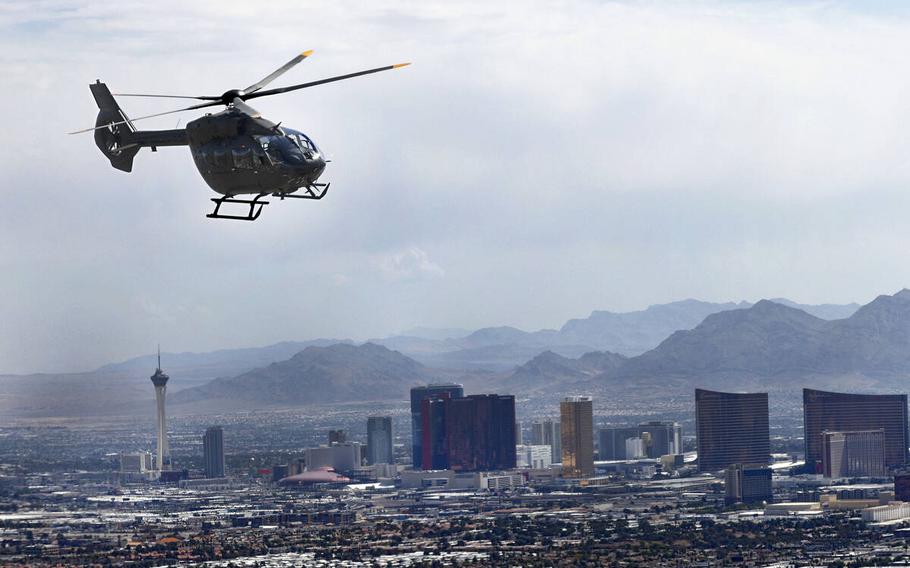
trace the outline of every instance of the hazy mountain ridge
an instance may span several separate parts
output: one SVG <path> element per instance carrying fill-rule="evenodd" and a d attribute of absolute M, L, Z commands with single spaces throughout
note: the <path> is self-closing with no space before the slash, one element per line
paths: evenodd
<path fill-rule="evenodd" d="M 399 336 L 371 340 L 415 358 L 426 365 L 465 370 L 477 369 L 508 370 L 545 351 L 551 351 L 567 357 L 577 357 L 587 352 L 607 351 L 632 357 L 654 348 L 676 331 L 692 329 L 712 314 L 752 307 L 750 302 L 714 303 L 688 299 L 666 304 L 653 305 L 644 310 L 627 312 L 594 311 L 586 318 L 570 319 L 558 330 L 547 329 L 530 332 L 507 326 L 482 328 L 463 337 L 438 340 L 421 337 Z M 842 319 L 850 316 L 859 308 L 858 304 L 839 305 L 835 304 L 805 305 L 779 298 L 775 303 L 782 303 L 824 319 Z"/>
<path fill-rule="evenodd" d="M 822 304 L 812 305 L 800 304 L 784 298 L 771 298 L 770 301 L 775 303 L 784 305 L 793 308 L 799 309 L 818 318 L 827 320 L 846 319 L 853 315 L 862 305 L 857 303 L 841 304 Z"/>
<path fill-rule="evenodd" d="M 791 307 L 765 300 L 749 308 L 727 311 L 711 315 L 694 329 L 676 332 L 651 351 L 630 359 L 618 369 L 604 374 L 601 378 L 610 381 L 666 377 L 684 377 L 694 379 L 723 375 L 733 383 L 739 377 L 763 377 L 772 381 L 803 377 L 832 377 L 856 375 L 870 377 L 894 378 L 910 372 L 910 291 L 903 290 L 892 296 L 880 296 L 845 319 L 823 320 Z"/>
<path fill-rule="evenodd" d="M 603 373 L 617 369 L 627 360 L 625 356 L 608 352 L 589 352 L 577 358 L 569 358 L 550 351 L 545 351 L 524 364 L 516 368 L 513 373 L 500 383 L 500 387 L 507 392 L 524 395 L 540 390 L 556 393 L 556 389 L 562 385 L 590 380 Z"/>
<path fill-rule="evenodd" d="M 675 331 L 694 327 L 711 314 L 734 309 L 749 305 L 744 302 L 738 303 L 710 303 L 690 299 L 661 305 L 653 305 L 644 310 L 622 313 L 606 311 L 595 311 L 587 318 L 569 320 L 560 330 L 560 336 L 577 340 L 583 338 L 587 343 L 601 346 L 605 349 L 627 355 L 637 355 L 654 347 Z"/>
<path fill-rule="evenodd" d="M 231 376 L 277 361 L 288 359 L 309 346 L 326 346 L 341 343 L 353 343 L 349 339 L 316 339 L 308 341 L 287 341 L 259 347 L 225 349 L 208 352 L 200 352 L 162 353 L 163 363 L 168 372 L 181 379 L 181 389 L 193 384 L 199 384 L 218 377 Z M 97 369 L 95 373 L 113 373 L 143 376 L 150 375 L 157 365 L 156 354 L 151 354 L 132 358 L 123 362 L 108 364 Z"/>
<path fill-rule="evenodd" d="M 357 373 L 345 361 L 323 362 L 323 368 L 293 368 L 292 360 L 311 346 L 352 345 L 351 341 L 322 339 L 306 342 L 284 342 L 257 348 L 228 349 L 205 353 L 162 353 L 162 366 L 171 376 L 168 398 L 174 401 L 201 400 L 231 402 L 226 398 L 211 397 L 196 389 L 184 396 L 181 392 L 220 379 L 219 385 L 229 385 L 241 376 L 259 373 L 280 361 L 276 374 L 287 380 L 300 374 L 315 396 L 305 396 L 296 391 L 283 403 L 302 404 L 316 400 L 340 400 L 351 395 L 357 400 L 371 397 L 404 398 L 408 387 L 388 378 L 391 371 L 404 381 L 424 382 L 440 376 L 484 389 L 516 388 L 523 383 L 542 394 L 554 384 L 593 388 L 611 384 L 682 378 L 682 384 L 689 384 L 694 373 L 731 374 L 740 380 L 777 373 L 843 373 L 847 368 L 853 377 L 866 373 L 893 375 L 906 369 L 910 315 L 893 311 L 904 304 L 907 291 L 894 296 L 884 296 L 856 311 L 854 305 L 810 307 L 830 317 L 853 314 L 839 322 L 823 321 L 795 310 L 781 322 L 764 322 L 758 315 L 777 311 L 773 302 L 714 304 L 689 300 L 622 314 L 595 312 L 588 318 L 568 321 L 560 330 L 524 331 L 506 326 L 482 329 L 458 338 L 396 337 L 379 340 L 408 361 L 382 362 L 388 354 L 375 350 L 379 380 L 385 390 L 378 392 L 349 387 L 373 366 L 360 360 Z M 0 375 L 0 416 L 59 416 L 152 413 L 154 396 L 148 380 L 157 363 L 152 354 L 105 366 L 91 373 Z M 625 329 L 633 338 L 626 345 L 657 335 L 657 329 L 685 325 L 704 311 L 710 312 L 695 335 L 677 333 L 665 338 L 656 351 L 626 360 L 616 353 L 596 354 L 607 349 L 572 341 L 582 337 L 591 342 L 608 340 L 616 329 Z M 789 332 L 797 346 L 790 355 L 771 362 L 782 353 L 769 338 L 776 334 L 786 338 Z M 267 387 L 261 395 L 266 404 L 276 404 L 278 386 Z M 712 328 L 731 336 L 725 344 L 716 338 L 699 342 Z M 738 321 L 745 307 L 759 308 L 728 330 L 725 322 Z M 831 334 L 827 342 L 811 342 L 805 335 Z M 889 339 L 875 332 L 896 327 L 901 332 Z M 448 336 L 452 330 L 428 330 L 425 335 Z M 797 357 L 815 353 L 814 359 L 802 361 Z M 609 360 L 597 363 L 589 359 L 604 356 Z M 257 400 L 246 400 L 255 407 Z"/>
<path fill-rule="evenodd" d="M 511 371 L 517 365 L 524 363 L 545 351 L 552 351 L 566 357 L 578 357 L 592 350 L 589 346 L 583 345 L 512 344 L 495 344 L 439 353 L 413 353 L 405 350 L 401 351 L 427 366 L 466 372 L 484 370 L 499 372 Z"/>
<path fill-rule="evenodd" d="M 291 406 L 319 403 L 378 400 L 404 400 L 411 386 L 430 380 L 434 375 L 421 364 L 397 352 L 372 343 L 360 345 L 338 344 L 323 347 L 308 347 L 288 359 L 229 378 L 216 379 L 204 385 L 180 391 L 171 398 L 174 405 L 217 399 L 230 406 L 256 405 L 260 406 L 283 405 Z"/>

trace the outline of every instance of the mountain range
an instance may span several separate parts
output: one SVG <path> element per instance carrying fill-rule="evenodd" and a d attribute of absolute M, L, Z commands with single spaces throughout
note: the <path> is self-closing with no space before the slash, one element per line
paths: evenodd
<path fill-rule="evenodd" d="M 750 302 L 712 303 L 689 299 L 665 304 L 653 305 L 644 310 L 621 313 L 606 311 L 594 311 L 586 318 L 569 320 L 558 330 L 548 329 L 530 332 L 507 326 L 483 328 L 465 336 L 442 339 L 402 335 L 370 341 L 402 352 L 429 366 L 469 371 L 480 368 L 498 371 L 506 371 L 547 350 L 573 359 L 592 351 L 607 351 L 628 356 L 635 356 L 654 348 L 675 331 L 692 329 L 712 314 L 752 307 Z M 802 305 L 785 299 L 776 299 L 772 302 L 796 308 L 822 319 L 840 319 L 849 317 L 860 307 L 857 303 L 845 304 Z"/>
<path fill-rule="evenodd" d="M 513 394 L 531 395 L 540 392 L 558 392 L 564 387 L 595 380 L 599 375 L 617 370 L 628 360 L 625 356 L 603 351 L 587 353 L 577 358 L 568 358 L 550 351 L 545 351 L 517 368 L 497 385 L 505 392 Z"/>
<path fill-rule="evenodd" d="M 910 371 L 910 289 L 891 296 L 882 296 L 843 319 L 825 320 L 796 308 L 769 300 L 711 313 L 691 330 L 677 330 L 651 351 L 632 357 L 607 351 L 591 351 L 573 358 L 546 349 L 512 370 L 486 377 L 477 387 L 493 392 L 553 398 L 567 392 L 601 394 L 656 384 L 669 392 L 686 392 L 699 385 L 739 390 L 743 385 L 773 387 L 801 386 L 805 379 L 818 387 L 820 378 L 833 383 L 852 377 L 866 377 L 865 387 L 889 384 Z M 410 385 L 435 379 L 439 373 L 400 353 L 372 343 L 359 346 L 341 345 L 308 348 L 287 361 L 275 363 L 230 379 L 222 379 L 178 393 L 175 403 L 219 400 L 258 406 L 372 400 L 404 400 Z M 488 328 L 467 336 L 465 351 L 485 352 L 521 339 L 525 333 L 511 328 Z"/>
<path fill-rule="evenodd" d="M 222 408 L 244 408 L 276 405 L 289 406 L 323 403 L 405 399 L 411 386 L 427 382 L 435 376 L 421 364 L 400 353 L 372 343 L 357 346 L 341 343 L 324 347 L 310 346 L 288 359 L 246 372 L 235 377 L 215 379 L 204 385 L 182 390 L 171 397 L 174 405 L 212 401 Z"/>
<path fill-rule="evenodd" d="M 597 311 L 587 318 L 567 321 L 560 329 L 529 332 L 509 327 L 484 328 L 460 337 L 449 337 L 455 330 L 412 329 L 425 337 L 397 336 L 357 345 L 347 340 L 322 339 L 309 342 L 285 342 L 265 347 L 164 355 L 164 368 L 170 373 L 169 400 L 177 410 L 250 408 L 375 400 L 404 400 L 410 385 L 441 379 L 464 381 L 467 391 L 509 392 L 557 396 L 567 391 L 597 393 L 646 384 L 686 389 L 707 383 L 735 390 L 744 385 L 793 384 L 793 378 L 869 387 L 898 384 L 910 369 L 910 292 L 904 290 L 892 296 L 881 296 L 866 306 L 850 305 L 801 306 L 785 300 L 717 304 L 688 300 L 621 314 Z M 56 416 L 149 413 L 153 397 L 148 378 L 156 363 L 152 356 L 144 356 L 86 373 L 54 375 L 0 376 L 0 416 Z"/>
<path fill-rule="evenodd" d="M 798 377 L 841 377 L 860 376 L 879 381 L 892 382 L 910 373 L 910 290 L 905 289 L 892 296 L 880 296 L 845 319 L 823 320 L 800 310 L 770 301 L 761 301 L 749 308 L 712 314 L 694 329 L 677 331 L 651 351 L 630 359 L 618 369 L 604 375 L 614 381 L 642 378 L 680 377 L 710 379 L 721 376 L 730 379 L 745 377 L 761 377 L 767 382 L 785 382 Z"/>
<path fill-rule="evenodd" d="M 341 343 L 352 344 L 351 340 L 323 339 L 306 341 L 286 341 L 263 347 L 249 348 L 226 349 L 202 353 L 183 352 L 165 354 L 168 372 L 179 378 L 184 387 L 205 383 L 215 378 L 236 375 L 278 361 L 290 358 L 310 346 L 326 346 Z M 157 366 L 156 355 L 145 355 L 122 362 L 105 365 L 96 370 L 95 373 L 145 376 Z"/>

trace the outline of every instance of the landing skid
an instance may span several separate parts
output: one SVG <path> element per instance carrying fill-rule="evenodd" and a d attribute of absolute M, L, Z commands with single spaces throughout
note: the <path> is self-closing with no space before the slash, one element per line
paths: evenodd
<path fill-rule="evenodd" d="M 206 216 L 208 218 L 227 219 L 253 221 L 257 219 L 261 213 L 263 206 L 269 203 L 268 201 L 261 201 L 262 198 L 268 195 L 268 193 L 261 193 L 251 200 L 236 199 L 231 197 L 214 198 L 210 199 L 216 204 L 214 211 Z M 249 211 L 246 216 L 221 214 L 219 213 L 220 207 L 225 203 L 249 205 Z"/>
<path fill-rule="evenodd" d="M 303 193 L 299 194 L 281 193 L 272 193 L 266 192 L 258 194 L 254 199 L 238 199 L 227 196 L 220 198 L 213 198 L 210 200 L 216 204 L 214 211 L 206 216 L 208 218 L 252 221 L 257 219 L 261 213 L 263 206 L 269 203 L 268 201 L 263 201 L 262 198 L 269 196 L 277 197 L 282 200 L 287 198 L 319 200 L 326 196 L 331 183 L 316 183 L 303 189 Z M 247 215 L 232 215 L 220 213 L 220 208 L 224 203 L 233 204 L 249 205 L 249 210 Z"/>
<path fill-rule="evenodd" d="M 327 194 L 330 184 L 331 183 L 316 183 L 311 186 L 304 188 L 304 193 L 300 194 L 289 194 L 277 193 L 271 194 L 282 200 L 288 198 L 318 200 L 322 199 Z"/>

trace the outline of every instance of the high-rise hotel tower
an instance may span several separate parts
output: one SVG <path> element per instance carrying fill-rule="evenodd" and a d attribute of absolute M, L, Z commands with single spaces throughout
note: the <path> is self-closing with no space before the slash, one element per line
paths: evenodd
<path fill-rule="evenodd" d="M 593 407 L 592 398 L 585 396 L 565 397 L 560 403 L 561 427 L 562 471 L 564 477 L 575 478 L 591 477 L 594 473 L 593 452 Z"/>
<path fill-rule="evenodd" d="M 170 456 L 167 437 L 165 406 L 166 385 L 170 377 L 162 371 L 160 359 L 160 348 L 158 354 L 158 365 L 155 373 L 150 377 L 155 389 L 157 409 L 157 452 L 156 456 L 157 460 L 155 466 L 160 471 L 165 471 L 170 469 Z"/>
<path fill-rule="evenodd" d="M 900 468 L 908 464 L 908 400 L 906 394 L 865 394 L 839 393 L 803 388 L 805 453 L 807 470 L 817 473 L 822 473 L 823 435 L 825 431 L 840 432 L 874 430 L 880 429 L 884 431 L 885 467 Z"/>
<path fill-rule="evenodd" d="M 766 466 L 770 460 L 769 411 L 767 393 L 729 393 L 695 389 L 698 466 L 700 472 L 710 472 L 720 470 L 734 464 Z"/>

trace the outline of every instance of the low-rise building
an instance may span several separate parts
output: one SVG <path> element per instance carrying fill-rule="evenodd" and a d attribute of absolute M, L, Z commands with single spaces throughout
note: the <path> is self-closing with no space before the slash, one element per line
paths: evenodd
<path fill-rule="evenodd" d="M 520 472 L 456 472 L 452 470 L 405 470 L 400 473 L 400 487 L 408 489 L 428 489 L 432 488 L 451 489 L 498 490 L 527 484 L 527 477 Z"/>
<path fill-rule="evenodd" d="M 817 502 L 784 502 L 782 503 L 770 503 L 765 505 L 764 510 L 765 515 L 774 516 L 785 516 L 793 514 L 821 513 L 821 504 Z"/>
<path fill-rule="evenodd" d="M 503 473 L 479 472 L 475 477 L 477 489 L 494 491 L 526 485 L 526 480 L 525 476 L 519 473 Z"/>
<path fill-rule="evenodd" d="M 551 445 L 516 445 L 517 463 L 517 467 L 521 468 L 542 469 L 548 468 L 552 462 L 551 458 L 552 454 Z"/>
<path fill-rule="evenodd" d="M 342 443 L 336 443 L 330 446 L 323 446 L 305 449 L 305 460 L 307 470 L 316 470 L 322 468 L 330 468 L 340 472 L 350 471 L 361 466 L 362 460 L 362 444 L 355 442 L 346 442 Z"/>
<path fill-rule="evenodd" d="M 726 503 L 752 503 L 772 500 L 772 473 L 770 468 L 761 466 L 745 466 L 741 464 L 733 464 L 727 468 L 725 479 Z"/>
<path fill-rule="evenodd" d="M 900 502 L 893 502 L 891 503 L 867 508 L 861 511 L 863 520 L 869 522 L 880 522 L 897 520 L 910 518 L 910 503 Z"/>
<path fill-rule="evenodd" d="M 152 463 L 152 456 L 150 452 L 138 452 L 136 453 L 121 453 L 119 457 L 120 459 L 120 472 L 127 473 L 141 473 L 153 470 Z"/>

